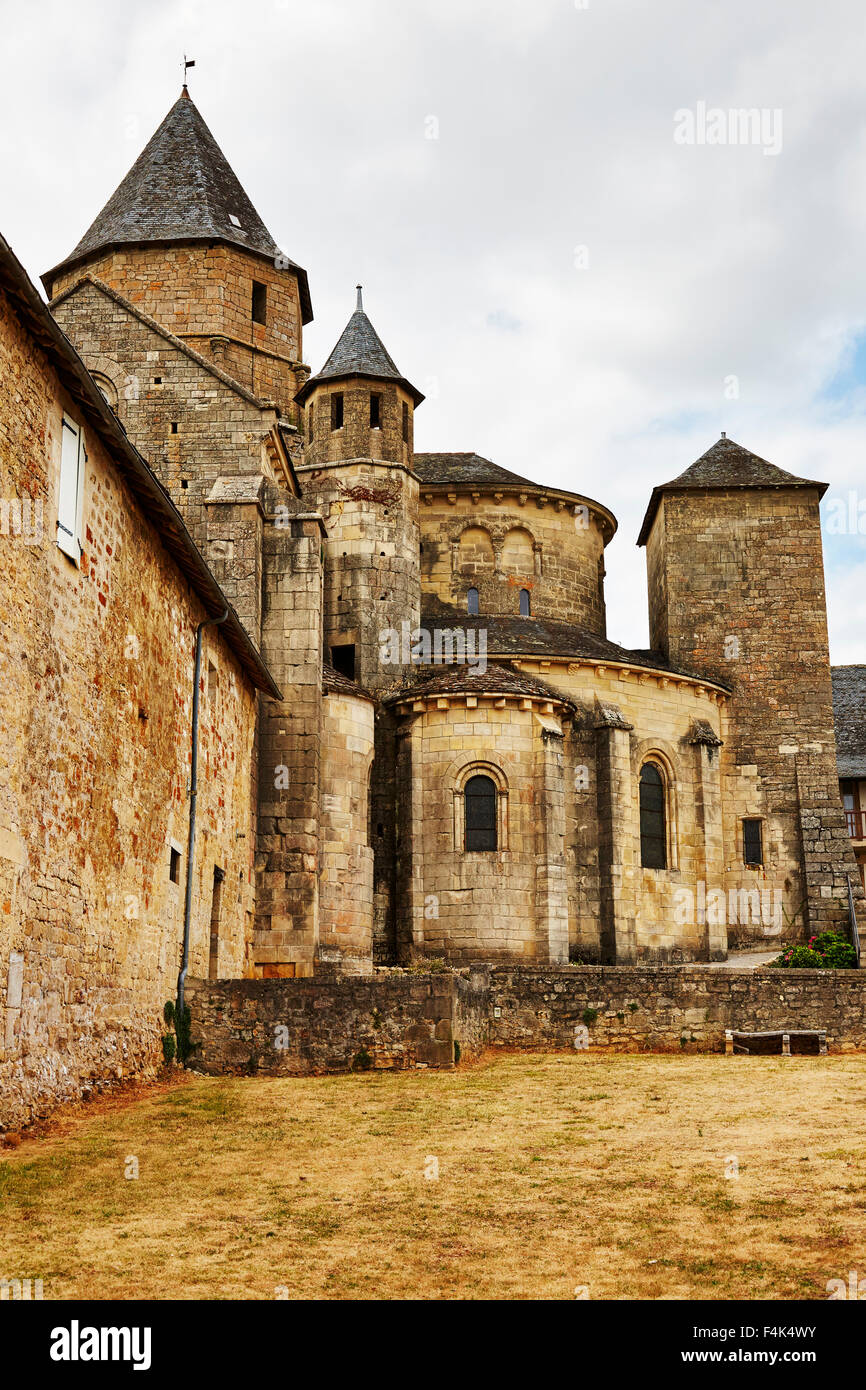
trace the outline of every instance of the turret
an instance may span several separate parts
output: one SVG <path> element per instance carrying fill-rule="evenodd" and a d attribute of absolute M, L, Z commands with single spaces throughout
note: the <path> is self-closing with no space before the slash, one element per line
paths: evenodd
<path fill-rule="evenodd" d="M 374 691 L 393 684 L 400 674 L 381 659 L 383 630 L 402 633 L 402 623 L 418 626 L 420 599 L 418 556 L 418 482 L 412 470 L 414 409 L 424 397 L 399 371 L 365 313 L 359 285 L 355 311 L 321 371 L 307 381 L 295 398 L 304 410 L 305 461 L 298 471 L 306 498 L 322 513 L 326 524 L 324 635 L 327 652 L 336 669 Z"/>

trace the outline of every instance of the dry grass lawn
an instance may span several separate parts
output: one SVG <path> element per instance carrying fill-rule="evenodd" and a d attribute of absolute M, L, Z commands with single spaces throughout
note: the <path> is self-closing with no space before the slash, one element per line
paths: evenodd
<path fill-rule="evenodd" d="M 0 1277 L 42 1277 L 45 1298 L 273 1299 L 282 1285 L 292 1298 L 571 1298 L 585 1285 L 591 1298 L 826 1298 L 826 1280 L 866 1270 L 866 1057 L 750 1058 L 597 1055 L 502 1055 L 453 1073 L 416 1072 L 308 1079 L 202 1079 L 183 1074 L 179 1082 L 68 1115 L 44 1138 L 29 1139 L 0 1155 Z M 124 1178 L 127 1157 L 138 1158 L 139 1179 Z M 737 1158 L 740 1176 L 726 1179 L 726 1159 Z"/>

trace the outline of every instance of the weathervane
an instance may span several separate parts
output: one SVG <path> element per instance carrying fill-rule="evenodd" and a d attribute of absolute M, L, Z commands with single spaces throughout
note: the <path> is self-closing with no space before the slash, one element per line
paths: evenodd
<path fill-rule="evenodd" d="M 188 60 L 185 53 L 184 55 L 183 70 L 183 85 L 185 89 L 187 85 L 187 70 L 195 65 L 195 60 Z"/>

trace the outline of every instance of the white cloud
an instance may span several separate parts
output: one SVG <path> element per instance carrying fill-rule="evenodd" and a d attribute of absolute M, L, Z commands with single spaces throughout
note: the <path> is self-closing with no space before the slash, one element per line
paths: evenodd
<path fill-rule="evenodd" d="M 826 479 L 835 488 L 863 485 L 863 392 L 828 401 L 821 392 L 866 324 L 866 113 L 861 102 L 866 32 L 857 0 L 731 0 L 724 6 L 684 0 L 590 0 L 586 11 L 566 0 L 434 0 L 402 6 L 388 0 L 247 1 L 241 10 L 228 0 L 158 0 L 144 8 L 58 2 L 3 8 L 5 79 L 0 97 L 0 227 L 34 276 L 69 253 L 178 94 L 183 52 L 197 59 L 189 80 L 194 98 L 280 246 L 309 270 L 316 320 L 307 332 L 305 356 L 319 366 L 351 311 L 356 281 L 364 282 L 366 307 L 401 369 L 420 383 L 438 376 L 440 392 L 417 413 L 418 448 L 478 449 L 506 467 L 596 496 L 617 511 L 621 529 L 608 554 L 609 633 L 624 644 L 646 644 L 644 569 L 634 541 L 653 484 L 677 475 L 724 430 L 782 467 Z M 697 104 L 783 110 L 783 148 L 773 159 L 752 147 L 679 147 L 673 143 L 674 111 Z M 825 536 L 834 660 L 863 655 L 862 571 Z M 577 245 L 588 247 L 588 268 L 574 268 Z M 726 399 L 724 382 L 736 375 L 740 398 Z M 438 140 L 424 138 L 431 114 L 439 120 Z"/>

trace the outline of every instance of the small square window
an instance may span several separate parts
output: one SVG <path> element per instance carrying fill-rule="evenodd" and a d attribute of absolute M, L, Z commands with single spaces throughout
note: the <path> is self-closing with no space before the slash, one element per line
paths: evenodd
<path fill-rule="evenodd" d="M 181 855 L 180 851 L 171 845 L 170 850 L 169 873 L 169 878 L 172 883 L 179 884 L 180 880 L 180 865 Z"/>
<path fill-rule="evenodd" d="M 253 281 L 252 288 L 252 321 L 262 324 L 266 324 L 267 319 L 266 315 L 267 303 L 267 288 L 264 284 Z"/>
<path fill-rule="evenodd" d="M 331 394 L 331 427 L 332 431 L 338 430 L 343 428 L 344 418 L 344 397 L 342 392 Z"/>
<path fill-rule="evenodd" d="M 178 422 L 171 422 L 171 434 L 178 434 Z"/>
<path fill-rule="evenodd" d="M 744 863 L 748 866 L 759 866 L 763 865 L 762 840 L 762 823 L 760 819 L 743 819 L 743 851 Z"/>
<path fill-rule="evenodd" d="M 339 644 L 331 646 L 331 664 L 338 673 L 350 679 L 355 680 L 355 644 Z"/>

